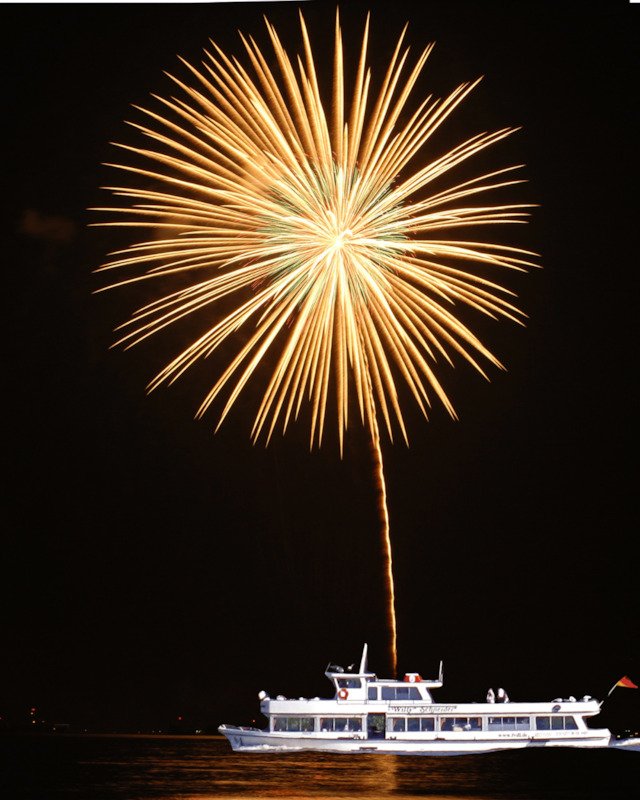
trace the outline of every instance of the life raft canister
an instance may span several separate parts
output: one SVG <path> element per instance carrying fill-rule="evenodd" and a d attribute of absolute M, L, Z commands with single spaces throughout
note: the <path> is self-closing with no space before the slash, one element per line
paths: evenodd
<path fill-rule="evenodd" d="M 338 692 L 338 694 L 339 698 L 343 699 L 343 700 L 348 698 L 348 690 L 344 688 Z"/>

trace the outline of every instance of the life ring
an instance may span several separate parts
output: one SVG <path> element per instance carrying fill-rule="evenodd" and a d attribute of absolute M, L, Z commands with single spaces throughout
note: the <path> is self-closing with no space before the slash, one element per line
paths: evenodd
<path fill-rule="evenodd" d="M 344 700 L 348 698 L 348 690 L 344 688 L 338 692 L 338 694 L 339 698 Z"/>

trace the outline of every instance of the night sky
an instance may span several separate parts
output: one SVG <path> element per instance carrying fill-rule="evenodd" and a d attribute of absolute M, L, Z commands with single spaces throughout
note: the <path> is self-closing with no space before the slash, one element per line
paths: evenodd
<path fill-rule="evenodd" d="M 310 454 L 307 418 L 265 447 L 249 440 L 261 387 L 250 385 L 217 435 L 215 414 L 192 420 L 215 363 L 148 397 L 145 384 L 191 334 L 189 326 L 130 351 L 110 350 L 114 329 L 141 301 L 136 291 L 93 294 L 102 281 L 94 272 L 115 244 L 109 230 L 88 227 L 115 176 L 101 163 L 117 158 L 110 140 L 131 141 L 131 105 L 173 90 L 163 70 L 183 75 L 177 55 L 197 63 L 210 36 L 231 54 L 243 55 L 238 28 L 270 50 L 262 16 L 266 12 L 291 51 L 299 51 L 297 3 L 3 5 L 5 153 L 3 258 L 6 306 L 5 517 L 0 575 L 0 726 L 24 724 L 33 706 L 38 719 L 88 730 L 212 729 L 220 723 L 258 723 L 258 690 L 295 696 L 327 695 L 326 664 L 356 662 L 366 640 L 373 671 L 388 676 L 388 640 L 376 494 L 367 434 L 355 419 L 341 461 L 334 435 Z M 342 10 L 345 41 L 358 48 L 366 11 L 371 8 L 374 80 L 380 73 L 406 20 L 413 52 L 436 40 L 421 86 L 442 96 L 462 81 L 486 77 L 442 132 L 442 148 L 479 131 L 521 124 L 522 130 L 481 157 L 477 168 L 525 162 L 528 181 L 517 198 L 539 204 L 529 225 L 497 234 L 538 252 L 543 268 L 510 281 L 530 319 L 523 329 L 506 322 L 481 325 L 483 339 L 508 368 L 485 381 L 460 362 L 440 374 L 461 419 L 455 423 L 437 406 L 427 422 L 406 403 L 410 444 L 383 442 L 397 597 L 399 669 L 433 676 L 444 660 L 443 701 L 482 699 L 488 686 L 504 686 L 513 700 L 592 695 L 601 699 L 623 674 L 640 683 L 637 534 L 635 341 L 637 244 L 638 65 L 631 57 L 640 31 L 640 6 L 622 2 L 426 2 L 350 3 Z M 302 3 L 318 61 L 330 66 L 335 4 Z M 640 691 L 618 689 L 606 704 L 602 721 L 619 727 L 638 726 Z"/>

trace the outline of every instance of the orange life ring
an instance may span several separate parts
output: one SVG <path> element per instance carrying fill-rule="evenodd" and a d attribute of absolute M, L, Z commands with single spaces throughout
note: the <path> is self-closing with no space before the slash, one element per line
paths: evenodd
<path fill-rule="evenodd" d="M 343 688 L 338 692 L 338 696 L 343 700 L 348 698 L 348 690 Z"/>

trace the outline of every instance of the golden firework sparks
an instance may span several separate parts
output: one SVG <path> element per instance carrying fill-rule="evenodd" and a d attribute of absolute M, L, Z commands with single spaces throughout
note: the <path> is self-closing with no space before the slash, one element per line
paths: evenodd
<path fill-rule="evenodd" d="M 110 165 L 129 174 L 131 184 L 106 187 L 122 201 L 120 206 L 98 209 L 113 216 L 98 224 L 153 229 L 153 235 L 118 252 L 99 271 L 133 270 L 104 289 L 184 274 L 189 282 L 138 310 L 120 329 L 118 344 L 130 347 L 195 313 L 209 312 L 211 323 L 199 337 L 173 358 L 149 384 L 149 390 L 173 381 L 226 342 L 236 343 L 236 353 L 215 381 L 196 412 L 200 418 L 221 394 L 225 396 L 218 427 L 260 365 L 270 367 L 251 433 L 268 441 L 279 424 L 284 432 L 306 402 L 310 404 L 310 445 L 322 443 L 329 402 L 335 403 L 341 452 L 352 397 L 373 444 L 387 564 L 392 664 L 396 666 L 396 628 L 390 540 L 378 419 L 392 440 L 395 426 L 408 442 L 398 391 L 403 384 L 426 417 L 434 395 L 454 418 L 456 413 L 436 374 L 438 360 L 450 363 L 457 353 L 484 376 L 482 360 L 500 368 L 501 364 L 459 317 L 459 309 L 469 307 L 486 316 L 521 322 L 524 315 L 513 303 L 513 293 L 486 274 L 489 269 L 526 271 L 534 254 L 518 248 L 459 236 L 462 229 L 526 221 L 527 204 L 491 204 L 483 198 L 519 182 L 513 165 L 439 188 L 450 172 L 513 132 L 512 128 L 474 135 L 437 157 L 428 153 L 431 138 L 479 81 L 461 84 L 443 99 L 429 96 L 413 104 L 414 89 L 433 46 L 427 46 L 411 66 L 402 31 L 377 92 L 366 60 L 370 21 L 366 20 L 352 87 L 347 91 L 340 24 L 336 14 L 331 114 L 323 100 L 308 32 L 301 14 L 302 54 L 290 59 L 271 23 L 265 22 L 278 67 L 273 69 L 254 40 L 240 35 L 251 66 L 226 55 L 213 41 L 199 70 L 184 61 L 191 82 L 173 77 L 183 99 L 155 97 L 158 110 L 139 108 L 144 123 L 132 123 L 150 143 L 147 147 L 118 145 L 130 154 L 130 162 Z"/>

